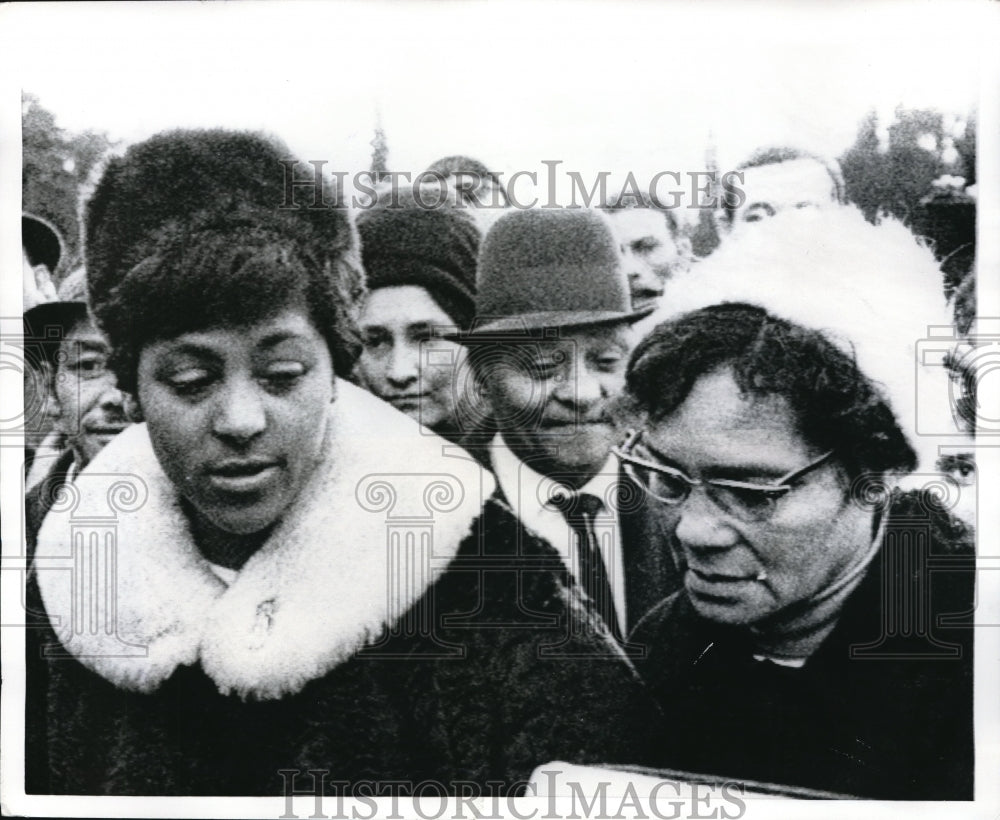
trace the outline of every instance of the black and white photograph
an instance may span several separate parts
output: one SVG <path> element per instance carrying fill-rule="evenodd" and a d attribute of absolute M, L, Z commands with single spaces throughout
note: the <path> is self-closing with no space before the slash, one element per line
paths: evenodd
<path fill-rule="evenodd" d="M 987 0 L 819 2 L 300 0 L 13 3 L 0 6 L 0 539 L 2 546 L 0 799 L 5 817 L 544 818 L 996 817 L 1000 811 L 1000 384 L 1000 6 Z M 13 273 L 16 238 L 23 249 L 20 294 Z"/>

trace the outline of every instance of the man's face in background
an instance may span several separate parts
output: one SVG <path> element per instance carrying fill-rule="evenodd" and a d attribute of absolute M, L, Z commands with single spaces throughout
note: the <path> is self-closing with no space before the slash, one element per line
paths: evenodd
<path fill-rule="evenodd" d="M 690 262 L 690 242 L 685 238 L 674 238 L 663 212 L 648 208 L 628 208 L 608 211 L 611 223 L 622 252 L 624 268 L 628 277 L 633 309 L 638 310 L 657 305 L 664 291 L 664 282 L 676 273 L 685 270 Z"/>
<path fill-rule="evenodd" d="M 742 169 L 743 179 L 741 187 L 745 195 L 745 203 L 734 212 L 730 232 L 735 235 L 752 228 L 754 224 L 762 222 L 776 215 L 791 210 L 820 209 L 837 204 L 836 187 L 826 167 L 818 160 L 803 158 Z"/>
<path fill-rule="evenodd" d="M 117 389 L 115 377 L 108 367 L 109 345 L 88 315 L 84 315 L 71 326 L 61 344 L 53 379 L 57 413 L 55 427 L 66 436 L 67 444 L 75 450 L 78 467 L 84 466 L 116 435 L 127 426 L 122 393 Z"/>

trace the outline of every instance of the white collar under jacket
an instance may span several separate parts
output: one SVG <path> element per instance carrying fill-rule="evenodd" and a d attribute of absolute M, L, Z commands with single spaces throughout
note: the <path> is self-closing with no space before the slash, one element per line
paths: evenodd
<path fill-rule="evenodd" d="M 403 414 L 354 385 L 338 380 L 335 401 L 331 404 L 323 460 L 293 506 L 229 586 L 219 579 L 195 546 L 176 491 L 156 460 L 145 424 L 135 424 L 104 448 L 53 507 L 40 530 L 35 561 L 45 607 L 60 642 L 79 662 L 120 688 L 141 692 L 153 692 L 181 665 L 199 664 L 221 691 L 252 699 L 276 699 L 298 691 L 349 658 L 403 614 L 447 568 L 496 485 L 491 473 Z"/>

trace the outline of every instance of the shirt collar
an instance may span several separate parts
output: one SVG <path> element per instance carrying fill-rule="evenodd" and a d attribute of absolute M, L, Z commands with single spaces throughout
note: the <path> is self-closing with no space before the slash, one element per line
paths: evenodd
<path fill-rule="evenodd" d="M 499 486 L 507 500 L 523 524 L 536 531 L 558 549 L 562 549 L 567 536 L 567 526 L 561 512 L 546 504 L 557 482 L 538 473 L 514 454 L 498 432 L 491 445 L 492 466 Z M 617 514 L 617 494 L 614 490 L 618 481 L 617 459 L 609 453 L 608 460 L 597 474 L 581 488 L 580 492 L 594 495 L 601 499 L 608 513 Z"/>

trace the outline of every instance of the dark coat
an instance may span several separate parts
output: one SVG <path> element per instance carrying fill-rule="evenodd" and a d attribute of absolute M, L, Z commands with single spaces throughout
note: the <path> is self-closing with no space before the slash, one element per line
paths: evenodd
<path fill-rule="evenodd" d="M 647 612 L 681 587 L 682 581 L 669 548 L 668 536 L 663 527 L 663 517 L 659 514 L 658 503 L 619 469 L 617 487 L 617 524 L 620 535 L 625 577 L 626 631 L 631 632 Z M 494 496 L 506 506 L 510 503 L 499 485 Z M 626 636 L 618 635 L 618 624 L 606 625 L 621 643 Z M 631 658 L 635 653 L 630 650 L 626 652 Z M 593 609 L 590 600 L 587 605 Z"/>
<path fill-rule="evenodd" d="M 669 547 L 669 536 L 664 527 L 661 502 L 655 500 L 628 478 L 624 471 L 620 471 L 618 493 L 619 524 L 621 533 L 626 586 L 627 626 L 630 633 L 646 614 L 666 597 L 678 590 L 683 582 Z"/>
<path fill-rule="evenodd" d="M 457 781 L 498 782 L 510 790 L 536 766 L 554 759 L 596 763 L 641 761 L 654 712 L 632 667 L 589 614 L 551 546 L 529 535 L 502 503 L 473 501 L 492 479 L 470 463 L 429 462 L 431 475 L 446 465 L 465 489 L 457 510 L 436 518 L 426 571 L 412 598 L 391 586 L 401 568 L 385 561 L 419 559 L 421 544 L 393 541 L 393 521 L 412 528 L 415 508 L 431 501 L 408 491 L 401 464 L 413 468 L 428 452 L 440 451 L 440 440 L 416 437 L 408 444 L 385 432 L 386 413 L 405 417 L 341 384 L 335 405 L 345 440 L 334 443 L 339 469 L 313 498 L 313 510 L 282 524 L 226 590 L 190 551 L 174 556 L 170 539 L 184 543 L 172 505 L 159 499 L 171 486 L 156 468 L 143 424 L 125 431 L 75 481 L 81 507 L 109 497 L 106 485 L 92 492 L 85 485 L 102 474 L 141 474 L 150 496 L 131 525 L 119 523 L 117 634 L 73 632 L 71 622 L 42 641 L 61 656 L 48 659 L 44 721 L 28 712 L 28 761 L 45 761 L 45 773 L 31 772 L 28 781 L 39 792 L 135 795 L 281 795 L 286 770 L 329 770 L 328 791 L 349 791 L 373 780 L 400 794 L 429 778 L 453 791 Z M 68 520 L 51 514 L 39 534 L 39 569 L 28 584 L 33 606 L 64 613 L 74 600 L 59 590 L 55 573 L 41 569 L 58 552 Z M 376 465 L 399 476 L 397 504 L 409 507 L 399 519 L 384 511 L 382 489 L 356 482 Z M 381 425 L 386 451 L 398 453 L 397 461 L 380 461 L 362 430 Z M 369 503 L 382 510 L 368 522 L 357 508 Z M 366 451 L 370 460 L 349 470 L 350 459 Z M 345 555 L 357 555 L 357 567 L 336 563 Z M 309 776 L 301 775 L 295 787 L 309 789 Z M 438 505 L 457 503 L 439 495 Z"/>
<path fill-rule="evenodd" d="M 718 626 L 698 616 L 683 590 L 660 605 L 641 624 L 630 639 L 650 646 L 649 656 L 637 663 L 671 726 L 654 763 L 660 766 L 727 777 L 796 785 L 880 799 L 973 799 L 972 627 L 975 549 L 969 531 L 922 495 L 909 493 L 895 497 L 881 549 L 859 586 L 847 600 L 835 629 L 801 669 L 754 660 L 745 631 Z"/>
<path fill-rule="evenodd" d="M 43 654 L 43 648 L 51 639 L 51 631 L 37 590 L 37 580 L 32 572 L 27 578 L 26 639 L 25 648 L 26 678 L 30 682 L 26 692 L 26 725 L 32 727 L 36 734 L 44 736 L 47 718 L 48 664 Z M 28 561 L 33 559 L 39 528 L 58 495 L 75 460 L 73 449 L 66 449 L 56 459 L 43 479 L 33 486 L 25 495 L 25 529 Z M 47 756 L 44 744 L 28 743 L 26 750 L 26 791 L 30 793 L 44 793 L 47 789 Z"/>
<path fill-rule="evenodd" d="M 75 452 L 68 448 L 58 456 L 43 479 L 34 485 L 25 495 L 25 521 L 26 539 L 30 555 L 33 550 L 38 531 L 46 514 L 52 506 L 75 460 Z"/>

